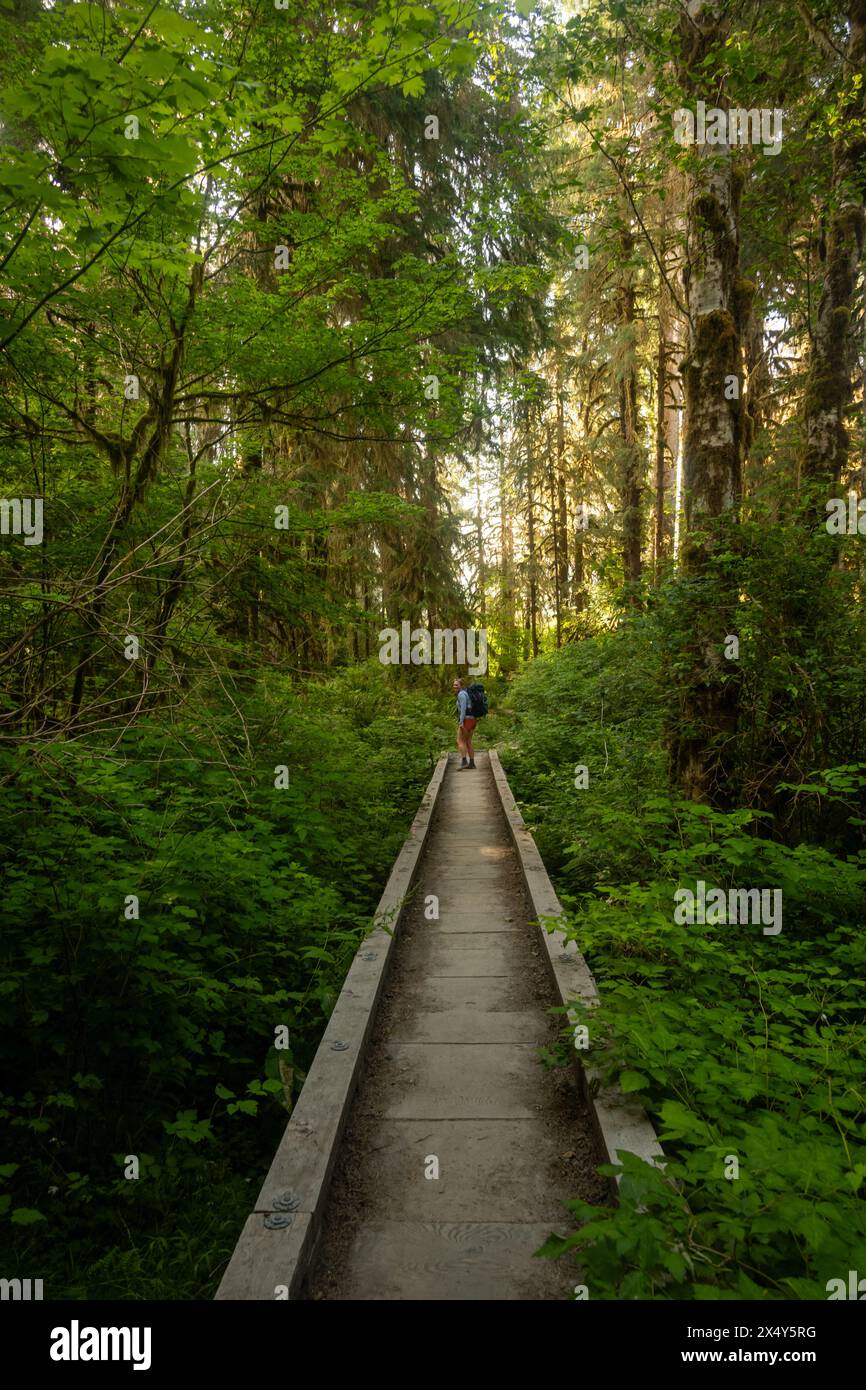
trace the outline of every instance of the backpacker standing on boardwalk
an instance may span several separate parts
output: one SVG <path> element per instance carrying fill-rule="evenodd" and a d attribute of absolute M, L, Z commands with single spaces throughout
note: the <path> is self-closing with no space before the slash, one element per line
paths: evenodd
<path fill-rule="evenodd" d="M 461 766 L 459 770 L 474 769 L 473 732 L 478 719 L 485 716 L 488 711 L 487 697 L 482 686 L 476 682 L 466 687 L 462 678 L 456 678 L 452 684 L 457 697 L 457 710 L 458 722 L 457 741 L 458 749 L 461 754 Z"/>

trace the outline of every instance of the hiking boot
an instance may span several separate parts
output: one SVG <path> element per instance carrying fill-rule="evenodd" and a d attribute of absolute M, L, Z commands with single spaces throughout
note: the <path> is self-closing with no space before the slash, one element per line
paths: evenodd
<path fill-rule="evenodd" d="M 469 761 L 468 766 L 471 769 L 475 769 L 476 765 L 474 759 L 473 759 Z"/>

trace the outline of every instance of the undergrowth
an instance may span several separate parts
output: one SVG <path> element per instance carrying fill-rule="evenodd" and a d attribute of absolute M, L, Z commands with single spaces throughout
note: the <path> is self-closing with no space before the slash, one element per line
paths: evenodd
<path fill-rule="evenodd" d="M 60 741 L 1 756 L 0 838 L 7 849 L 3 897 L 0 1082 L 3 1275 L 43 1278 L 46 1298 L 199 1298 L 211 1296 L 267 1168 L 341 985 L 451 726 L 450 702 L 389 684 L 377 662 L 296 688 L 279 676 L 190 701 L 181 720 L 144 719 L 111 746 Z"/>
<path fill-rule="evenodd" d="M 786 793 L 809 802 L 830 798 L 849 828 L 847 843 L 818 844 L 821 816 L 812 816 L 814 842 L 786 843 L 772 814 L 753 806 L 724 812 L 670 795 L 663 737 L 668 691 L 653 617 L 565 649 L 528 669 L 511 690 L 513 721 L 503 760 L 566 907 L 566 929 L 588 959 L 599 986 L 601 1006 L 575 1013 L 589 1031 L 591 1063 L 648 1106 L 667 1156 L 664 1173 L 630 1155 L 602 1171 L 623 1173 L 616 1209 L 569 1203 L 581 1226 L 572 1236 L 550 1238 L 545 1255 L 578 1254 L 591 1299 L 827 1298 L 827 1282 L 863 1265 L 866 1253 L 866 1104 L 864 1098 L 866 1043 L 866 851 L 861 847 L 866 766 L 860 763 L 818 770 Z M 781 933 L 766 935 L 759 924 L 677 925 L 674 893 L 699 881 L 721 888 L 781 887 L 784 907 Z M 579 766 L 588 768 L 588 786 L 580 786 Z"/>

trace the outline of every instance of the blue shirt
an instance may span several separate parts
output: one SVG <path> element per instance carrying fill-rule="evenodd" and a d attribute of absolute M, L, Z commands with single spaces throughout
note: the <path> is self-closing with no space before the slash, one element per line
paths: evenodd
<path fill-rule="evenodd" d="M 457 698 L 457 707 L 458 719 L 461 726 L 467 716 L 472 717 L 469 713 L 469 698 L 468 693 L 465 689 L 461 689 L 458 693 Z"/>

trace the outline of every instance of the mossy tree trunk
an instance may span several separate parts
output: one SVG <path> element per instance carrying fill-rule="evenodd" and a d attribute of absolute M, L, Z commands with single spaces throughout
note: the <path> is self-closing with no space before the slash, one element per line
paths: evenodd
<path fill-rule="evenodd" d="M 636 585 L 640 582 L 642 570 L 642 495 L 645 472 L 645 456 L 640 440 L 637 367 L 635 343 L 636 305 L 637 300 L 634 271 L 634 238 L 629 230 L 625 229 L 620 234 L 620 251 L 622 262 L 617 298 L 622 357 L 619 366 L 619 424 L 622 447 L 621 481 L 620 488 L 623 517 L 622 552 L 624 581 L 629 588 L 629 601 L 637 603 Z"/>
<path fill-rule="evenodd" d="M 741 492 L 743 418 L 742 403 L 742 325 L 749 308 L 753 287 L 741 279 L 739 267 L 739 213 L 741 176 L 728 143 L 692 147 L 687 171 L 685 297 L 689 320 L 687 345 L 682 369 L 684 392 L 683 482 L 685 531 L 681 559 L 688 584 L 682 655 L 678 661 L 683 674 L 676 730 L 672 734 L 672 772 L 687 796 L 726 805 L 734 794 L 725 753 L 737 724 L 737 663 L 725 657 L 726 636 L 735 632 L 736 578 L 719 562 L 717 519 L 736 516 Z M 713 74 L 721 69 L 733 6 L 724 0 L 689 0 L 681 16 L 679 77 L 691 101 L 704 100 L 708 107 L 726 105 L 722 80 Z"/>
<path fill-rule="evenodd" d="M 804 439 L 803 478 L 808 482 L 823 483 L 831 490 L 843 480 L 848 456 L 849 439 L 844 416 L 851 398 L 853 358 L 850 329 L 866 229 L 864 202 L 866 189 L 866 0 L 850 0 L 848 7 L 848 42 L 843 64 L 844 95 L 841 106 L 840 133 L 832 144 L 833 178 L 823 258 L 824 272 L 804 400 Z M 817 33 L 807 22 L 807 26 L 814 39 Z"/>
<path fill-rule="evenodd" d="M 663 567 L 673 548 L 675 511 L 674 500 L 677 461 L 679 456 L 680 415 L 681 405 L 679 323 L 674 315 L 667 285 L 660 281 L 658 309 L 658 341 L 655 366 L 655 445 L 653 558 L 655 583 L 659 581 Z"/>

